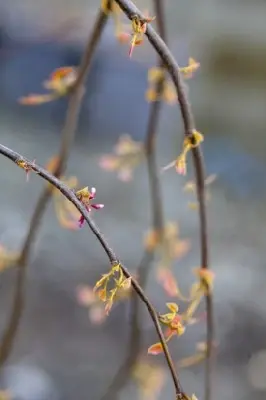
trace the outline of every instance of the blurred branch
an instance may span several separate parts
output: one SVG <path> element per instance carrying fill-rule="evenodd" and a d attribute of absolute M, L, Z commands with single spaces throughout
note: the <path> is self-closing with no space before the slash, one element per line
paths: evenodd
<path fill-rule="evenodd" d="M 156 150 L 155 146 L 157 130 L 159 119 L 162 103 L 160 99 L 164 88 L 164 76 L 156 84 L 155 90 L 157 94 L 157 99 L 151 104 L 146 137 L 146 149 L 150 187 L 151 198 L 153 217 L 153 229 L 158 232 L 159 236 L 162 238 L 164 228 L 163 207 L 157 162 L 156 159 Z M 154 9 L 158 26 L 159 33 L 163 40 L 166 41 L 166 33 L 162 0 L 154 0 Z M 158 62 L 159 68 L 164 67 L 160 57 Z"/>
<path fill-rule="evenodd" d="M 163 241 L 164 222 L 163 213 L 163 206 L 156 155 L 156 137 L 161 107 L 162 103 L 160 99 L 163 91 L 165 78 L 164 77 L 157 82 L 155 89 L 158 99 L 151 104 L 147 128 L 145 146 L 149 179 L 151 204 L 153 223 L 153 230 L 157 232 Z M 141 330 L 139 326 L 139 298 L 133 293 L 131 304 L 132 305 L 131 318 L 131 327 L 129 343 L 127 347 L 128 354 L 124 362 L 117 372 L 112 382 L 101 400 L 114 400 L 117 396 L 120 390 L 125 386 L 129 379 L 132 371 L 138 359 L 141 347 Z M 137 271 L 138 280 L 141 287 L 145 289 L 146 284 L 154 256 L 154 251 L 149 252 L 145 251 Z M 165 42 L 166 38 L 162 0 L 154 0 L 154 11 L 156 15 L 159 34 Z M 158 65 L 161 69 L 163 65 L 159 57 Z"/>
<path fill-rule="evenodd" d="M 24 290 L 27 266 L 29 259 L 30 252 L 47 206 L 51 196 L 52 191 L 50 186 L 46 186 L 37 203 L 36 207 L 32 216 L 27 236 L 23 245 L 20 257 L 18 261 L 18 267 L 15 288 L 14 298 L 10 317 L 6 328 L 1 339 L 0 352 L 0 368 L 8 358 L 13 346 L 20 319 L 24 308 Z M 83 87 L 95 50 L 100 38 L 108 17 L 104 12 L 100 10 L 94 26 L 93 31 L 86 47 L 79 69 L 79 74 L 75 83 L 70 91 L 69 98 L 69 103 L 64 127 L 62 133 L 61 147 L 58 158 L 58 162 L 54 171 L 55 177 L 60 177 L 64 172 L 69 154 L 76 131 L 83 92 Z"/>
<path fill-rule="evenodd" d="M 0 144 L 0 153 L 8 158 L 17 164 L 18 161 L 23 162 L 39 175 L 46 180 L 61 192 L 78 210 L 84 217 L 89 226 L 90 229 L 98 240 L 106 254 L 111 264 L 113 265 L 119 264 L 126 278 L 131 278 L 131 284 L 138 296 L 145 305 L 153 322 L 154 326 L 159 338 L 175 387 L 177 400 L 185 400 L 187 397 L 182 390 L 174 365 L 170 352 L 161 327 L 157 311 L 153 306 L 137 281 L 129 272 L 126 267 L 122 264 L 98 227 L 92 219 L 89 213 L 83 204 L 78 199 L 73 190 L 69 188 L 61 181 L 41 167 L 30 161 L 14 151 Z"/>
<path fill-rule="evenodd" d="M 193 138 L 193 132 L 195 129 L 195 124 L 192 111 L 191 106 L 186 95 L 184 83 L 180 73 L 178 64 L 163 40 L 148 23 L 146 32 L 146 36 L 160 57 L 164 66 L 170 74 L 176 89 L 182 118 L 184 126 L 184 135 L 189 138 Z M 192 148 L 192 156 L 196 183 L 197 195 L 199 206 L 200 232 L 201 264 L 202 268 L 208 269 L 209 260 L 207 222 L 205 192 L 205 169 L 203 157 L 199 146 Z M 212 361 L 214 329 L 213 303 L 211 294 L 206 294 L 206 301 L 207 323 L 207 348 L 205 384 L 206 400 L 212 399 L 211 383 Z M 142 20 L 144 17 L 134 4 L 129 0 L 115 0 L 130 20 L 137 14 Z"/>

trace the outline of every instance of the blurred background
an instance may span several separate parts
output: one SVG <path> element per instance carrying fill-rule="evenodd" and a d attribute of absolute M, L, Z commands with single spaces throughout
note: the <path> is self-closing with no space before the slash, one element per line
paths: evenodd
<path fill-rule="evenodd" d="M 188 83 L 190 98 L 199 130 L 206 136 L 203 147 L 208 175 L 217 174 L 217 179 L 210 187 L 211 196 L 208 207 L 211 266 L 216 274 L 214 297 L 216 321 L 216 365 L 214 377 L 215 399 L 230 400 L 266 399 L 266 294 L 265 290 L 266 196 L 266 143 L 265 139 L 266 113 L 266 46 L 265 1 L 217 0 L 186 1 L 164 0 L 169 45 L 181 66 L 186 65 L 190 55 L 201 63 L 201 68 Z M 26 305 L 13 352 L 0 377 L 0 389 L 9 390 L 11 397 L 17 400 L 101 399 L 129 353 L 130 317 L 131 310 L 129 300 L 116 305 L 107 320 L 96 324 L 86 308 L 77 303 L 78 285 L 92 285 L 108 267 L 108 262 L 96 240 L 86 227 L 78 231 L 65 230 L 59 225 L 51 201 L 31 256 L 27 280 Z M 105 204 L 105 208 L 93 216 L 119 256 L 132 272 L 136 271 L 142 257 L 144 233 L 149 229 L 151 218 L 149 187 L 145 163 L 138 168 L 130 185 L 119 181 L 114 173 L 103 171 L 99 166 L 99 159 L 103 153 L 110 153 L 121 135 L 127 133 L 137 140 L 144 140 L 147 125 L 149 106 L 145 99 L 148 69 L 156 64 L 156 55 L 147 42 L 135 51 L 131 61 L 128 57 L 128 48 L 117 43 L 113 33 L 115 28 L 111 20 L 104 32 L 89 73 L 78 130 L 69 161 L 67 174 L 77 176 L 81 186 L 97 186 L 97 201 Z M 78 65 L 99 5 L 97 0 L 0 0 L 0 142 L 44 166 L 58 150 L 67 104 L 66 99 L 42 106 L 26 107 L 18 104 L 17 99 L 32 92 L 42 93 L 42 83 L 55 68 L 67 65 Z M 33 173 L 26 187 L 24 172 L 1 156 L 0 161 L 0 245 L 11 251 L 19 250 L 26 234 L 29 220 L 44 183 Z M 192 268 L 199 265 L 198 215 L 187 206 L 194 196 L 183 192 L 183 185 L 194 176 L 190 170 L 187 179 L 179 177 L 173 169 L 162 175 L 165 219 L 178 223 L 181 238 L 190 239 L 191 250 L 184 258 L 174 263 L 173 271 L 182 288 L 187 291 L 193 279 Z M 157 394 L 150 380 L 151 370 L 138 370 L 112 398 L 173 398 L 173 387 L 163 357 L 159 355 L 143 359 L 152 366 L 156 382 L 162 379 L 161 392 Z M 182 122 L 176 106 L 164 105 L 159 127 L 158 152 L 159 165 L 164 166 L 175 158 L 180 151 L 183 132 Z M 204 322 L 190 328 L 184 337 L 173 340 L 170 347 L 176 361 L 193 354 L 196 344 L 205 340 Z M 0 327 L 3 332 L 9 315 L 14 289 L 15 270 L 9 267 L 0 274 Z M 203 399 L 204 365 L 200 365 L 180 370 L 181 381 L 188 394 L 196 393 L 199 399 Z M 163 313 L 168 298 L 155 279 L 155 270 L 151 269 L 146 290 L 155 306 Z M 145 356 L 147 347 L 158 339 L 145 311 L 142 316 L 142 349 Z M 138 7 L 153 14 L 151 1 L 137 0 Z M 150 386 L 146 391 L 141 379 L 144 375 Z"/>

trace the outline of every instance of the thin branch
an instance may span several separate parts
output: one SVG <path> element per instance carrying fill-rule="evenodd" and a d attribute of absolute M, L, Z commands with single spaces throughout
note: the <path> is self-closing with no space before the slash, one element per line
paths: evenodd
<path fill-rule="evenodd" d="M 0 352 L 0 368 L 8 358 L 13 346 L 15 338 L 24 306 L 24 291 L 26 276 L 26 271 L 31 248 L 33 244 L 47 206 L 52 193 L 50 186 L 46 186 L 38 201 L 30 222 L 29 230 L 22 248 L 21 254 L 18 263 L 18 268 L 16 281 L 14 298 L 10 317 L 6 328 L 1 339 Z M 71 147 L 75 135 L 80 109 L 83 92 L 83 87 L 95 50 L 107 21 L 108 16 L 101 10 L 100 10 L 94 26 L 93 31 L 85 50 L 79 69 L 79 73 L 76 81 L 70 91 L 69 98 L 69 103 L 64 127 L 62 133 L 61 149 L 60 149 L 58 162 L 53 175 L 59 177 L 64 172 Z"/>
<path fill-rule="evenodd" d="M 74 191 L 69 188 L 62 182 L 54 176 L 33 162 L 29 161 L 18 153 L 0 144 L 0 153 L 16 163 L 19 161 L 24 161 L 30 168 L 60 191 L 79 211 L 84 217 L 90 229 L 96 237 L 104 250 L 111 264 L 120 264 L 123 273 L 127 278 L 131 277 L 132 286 L 142 301 L 146 306 L 152 320 L 162 346 L 163 351 L 173 380 L 176 392 L 176 396 L 178 400 L 181 400 L 186 398 L 178 378 L 170 352 L 161 327 L 157 312 L 147 297 L 136 279 L 133 278 L 125 266 L 120 261 L 100 230 L 93 220 L 83 204 L 79 201 L 74 192 Z"/>
<path fill-rule="evenodd" d="M 165 79 L 163 76 L 156 84 L 155 90 L 157 94 L 157 98 L 151 105 L 146 137 L 146 149 L 149 177 L 152 209 L 153 213 L 153 229 L 157 231 L 162 240 L 164 226 L 163 207 L 157 162 L 156 159 L 156 150 L 155 146 L 158 123 L 162 104 L 161 100 L 161 96 L 163 92 Z M 166 31 L 164 21 L 164 14 L 161 0 L 154 0 L 154 10 L 156 15 L 159 33 L 163 40 L 166 40 Z M 159 57 L 158 64 L 159 68 L 163 68 L 163 63 Z"/>
<path fill-rule="evenodd" d="M 157 99 L 151 104 L 147 127 L 145 146 L 150 188 L 151 204 L 153 223 L 153 230 L 157 232 L 163 241 L 164 224 L 163 207 L 158 169 L 156 158 L 156 150 L 155 146 L 157 130 L 162 102 L 160 99 L 163 91 L 165 78 L 163 76 L 156 84 L 155 90 L 157 94 Z M 131 316 L 131 326 L 130 337 L 128 347 L 128 354 L 124 362 L 117 372 L 113 380 L 101 400 L 111 400 L 115 399 L 120 390 L 125 386 L 138 359 L 141 342 L 141 331 L 139 327 L 139 299 L 134 293 L 131 300 L 132 309 Z M 145 251 L 143 257 L 137 270 L 138 278 L 141 287 L 145 289 L 146 283 L 150 270 L 154 256 L 154 251 L 151 252 Z M 154 10 L 159 32 L 161 37 L 166 40 L 163 8 L 160 0 L 154 0 Z M 163 67 L 160 57 L 158 63 L 159 68 Z"/>
<path fill-rule="evenodd" d="M 181 113 L 184 126 L 184 135 L 192 139 L 193 132 L 195 128 L 195 124 L 192 111 L 191 106 L 186 95 L 184 82 L 180 73 L 178 64 L 163 40 L 154 30 L 151 25 L 148 25 L 146 32 L 148 39 L 160 57 L 165 67 L 171 76 L 176 89 Z M 205 168 L 202 153 L 199 147 L 195 147 L 191 149 L 196 183 L 197 195 L 199 206 L 200 232 L 201 264 L 202 268 L 208 269 L 209 260 L 208 247 L 207 218 L 206 212 L 205 189 Z M 207 293 L 206 298 L 207 326 L 207 352 L 206 365 L 205 392 L 206 400 L 212 399 L 211 381 L 214 328 L 213 306 L 212 295 Z M 115 0 L 130 20 L 137 14 L 140 18 L 144 18 L 142 14 L 130 0 Z"/>

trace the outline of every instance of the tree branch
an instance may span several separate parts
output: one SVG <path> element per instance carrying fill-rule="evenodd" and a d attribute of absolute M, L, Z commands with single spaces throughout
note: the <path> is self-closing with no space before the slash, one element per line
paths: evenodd
<path fill-rule="evenodd" d="M 147 25 L 146 35 L 149 41 L 160 57 L 165 67 L 168 71 L 172 79 L 176 89 L 182 118 L 184 126 L 184 136 L 192 138 L 193 132 L 195 128 L 195 124 L 192 111 L 191 106 L 186 95 L 184 83 L 177 63 L 170 51 L 163 40 L 155 31 L 150 24 Z M 209 265 L 207 221 L 205 191 L 205 168 L 202 153 L 199 147 L 195 147 L 191 149 L 194 169 L 197 193 L 197 198 L 199 205 L 200 235 L 201 261 L 201 267 L 207 269 Z M 206 363 L 205 386 L 205 394 L 206 400 L 210 400 L 212 397 L 211 383 L 212 361 L 214 329 L 213 304 L 212 296 L 209 292 L 206 296 L 207 328 L 207 354 Z M 134 4 L 129 0 L 115 0 L 130 20 L 137 14 L 142 18 L 144 17 Z"/>
<path fill-rule="evenodd" d="M 54 176 L 33 162 L 29 161 L 18 153 L 0 144 L 0 154 L 4 155 L 15 163 L 19 161 L 24 161 L 30 168 L 60 191 L 79 211 L 84 217 L 91 231 L 95 235 L 105 252 L 111 264 L 120 264 L 123 273 L 127 278 L 131 277 L 132 286 L 135 291 L 141 300 L 146 306 L 152 320 L 162 346 L 163 350 L 169 369 L 171 373 L 175 388 L 177 400 L 181 400 L 186 399 L 177 375 L 172 358 L 170 353 L 159 321 L 158 314 L 156 310 L 151 303 L 136 279 L 133 278 L 125 266 L 120 261 L 100 230 L 93 220 L 83 204 L 77 198 L 73 190 L 69 189 L 66 185 Z"/>
<path fill-rule="evenodd" d="M 156 137 L 161 107 L 162 105 L 160 98 L 163 91 L 165 78 L 164 77 L 157 82 L 155 90 L 159 98 L 151 104 L 147 127 L 145 145 L 148 173 L 149 177 L 150 193 L 153 224 L 153 230 L 157 232 L 161 240 L 163 240 L 164 227 L 163 206 L 157 162 L 156 157 Z M 139 298 L 133 293 L 131 304 L 132 305 L 130 338 L 128 347 L 128 354 L 124 362 L 117 372 L 113 380 L 101 400 L 113 400 L 119 392 L 126 384 L 130 376 L 132 370 L 137 362 L 141 345 L 141 331 L 139 327 Z M 147 279 L 151 268 L 154 255 L 154 251 L 150 252 L 145 250 L 137 272 L 139 282 L 142 288 L 145 289 Z M 166 38 L 163 8 L 161 0 L 154 0 L 154 9 L 159 33 L 165 42 Z M 158 65 L 161 69 L 163 66 L 160 57 L 158 61 Z"/>
<path fill-rule="evenodd" d="M 33 244 L 50 198 L 52 193 L 50 186 L 46 186 L 40 196 L 30 222 L 28 233 L 24 242 L 18 264 L 14 298 L 10 317 L 1 340 L 0 351 L 0 368 L 6 362 L 12 349 L 24 306 L 24 289 L 26 277 L 26 271 L 31 248 Z M 62 133 L 62 137 L 61 146 L 59 154 L 58 162 L 54 171 L 54 175 L 58 177 L 64 172 L 71 147 L 74 138 L 77 125 L 83 92 L 83 87 L 95 50 L 100 38 L 108 17 L 102 10 L 100 10 L 94 26 L 93 31 L 85 50 L 79 69 L 79 73 L 76 81 L 69 93 L 69 103 L 64 126 Z"/>

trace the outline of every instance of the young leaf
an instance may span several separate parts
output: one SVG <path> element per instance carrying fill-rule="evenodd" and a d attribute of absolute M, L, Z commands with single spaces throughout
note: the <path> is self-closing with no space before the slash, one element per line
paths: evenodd
<path fill-rule="evenodd" d="M 148 354 L 155 355 L 161 354 L 163 351 L 162 344 L 159 342 L 154 344 L 148 348 Z"/>
<path fill-rule="evenodd" d="M 175 303 L 166 303 L 166 305 L 173 313 L 177 313 L 178 311 L 178 305 Z"/>

